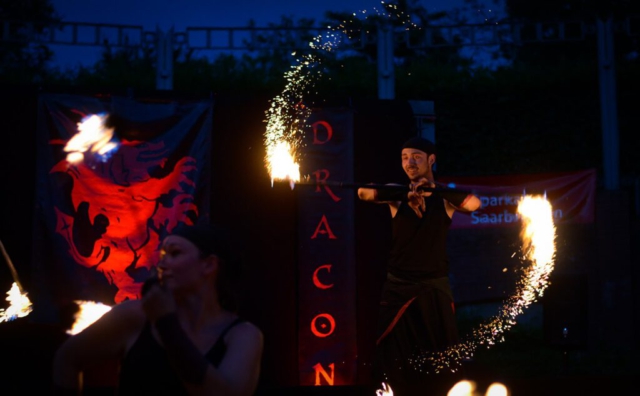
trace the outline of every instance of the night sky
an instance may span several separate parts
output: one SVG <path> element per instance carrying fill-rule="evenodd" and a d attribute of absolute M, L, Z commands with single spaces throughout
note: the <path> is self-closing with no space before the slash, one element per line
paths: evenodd
<path fill-rule="evenodd" d="M 251 18 L 260 26 L 266 26 L 270 23 L 277 23 L 283 15 L 298 18 L 307 18 L 322 19 L 325 11 L 347 12 L 380 9 L 382 3 L 378 0 L 335 0 L 313 1 L 267 0 L 222 1 L 200 0 L 113 0 L 109 1 L 99 0 L 52 0 L 53 5 L 65 21 L 141 25 L 152 30 L 157 26 L 164 29 L 174 26 L 178 30 L 194 26 L 227 27 L 244 27 Z M 463 0 L 422 0 L 421 3 L 431 12 L 446 10 L 463 4 Z"/>
<path fill-rule="evenodd" d="M 235 28 L 246 27 L 252 19 L 258 27 L 267 27 L 271 24 L 279 24 L 283 16 L 290 17 L 295 21 L 301 18 L 313 18 L 318 25 L 323 19 L 326 11 L 359 13 L 361 10 L 371 14 L 383 8 L 380 0 L 351 0 L 347 2 L 343 0 L 310 1 L 268 0 L 217 1 L 205 0 L 109 0 L 51 0 L 55 10 L 64 22 L 74 22 L 142 26 L 145 31 L 154 31 L 158 29 L 165 31 L 173 28 L 175 32 L 183 32 L 190 27 L 230 27 Z M 99 59 L 103 49 L 99 47 L 59 45 L 50 47 L 56 53 L 55 65 L 65 68 L 77 66 L 78 64 L 92 65 Z M 437 12 L 462 6 L 465 0 L 420 0 L 429 12 Z M 86 31 L 84 35 L 91 35 L 92 31 Z"/>

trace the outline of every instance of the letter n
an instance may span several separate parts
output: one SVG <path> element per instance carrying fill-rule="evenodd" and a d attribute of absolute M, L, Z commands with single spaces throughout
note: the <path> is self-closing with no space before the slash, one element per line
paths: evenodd
<path fill-rule="evenodd" d="M 328 366 L 331 370 L 331 374 L 330 376 L 322 366 L 321 363 L 317 363 L 317 364 L 313 366 L 316 374 L 315 379 L 315 386 L 321 386 L 320 379 L 320 374 L 324 378 L 328 385 L 333 386 L 334 384 L 334 376 L 335 372 L 334 367 L 334 363 L 329 364 Z"/>

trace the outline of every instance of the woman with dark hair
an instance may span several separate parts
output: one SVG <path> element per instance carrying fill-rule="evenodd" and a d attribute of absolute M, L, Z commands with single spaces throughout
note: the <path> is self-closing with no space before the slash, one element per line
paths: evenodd
<path fill-rule="evenodd" d="M 163 240 L 160 260 L 157 266 L 157 276 L 144 283 L 141 299 L 125 301 L 117 305 L 86 329 L 66 340 L 57 351 L 53 367 L 53 382 L 58 394 L 79 394 L 82 388 L 82 371 L 108 359 L 117 359 L 120 363 L 116 395 L 206 395 L 247 396 L 255 393 L 259 379 L 263 346 L 263 334 L 255 325 L 240 318 L 235 310 L 233 279 L 237 276 L 238 268 L 231 254 L 232 250 L 228 236 L 221 228 L 209 225 L 179 227 Z"/>

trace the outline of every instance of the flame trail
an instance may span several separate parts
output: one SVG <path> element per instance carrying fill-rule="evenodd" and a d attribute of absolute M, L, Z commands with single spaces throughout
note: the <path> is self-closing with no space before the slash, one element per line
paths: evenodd
<path fill-rule="evenodd" d="M 0 247 L 6 262 L 10 269 L 14 281 L 9 291 L 8 290 L 6 299 L 11 304 L 7 310 L 0 308 L 0 323 L 7 321 L 13 320 L 19 317 L 23 317 L 29 314 L 32 310 L 32 304 L 28 297 L 26 292 L 23 289 L 19 281 L 17 272 L 2 242 L 0 240 Z"/>
<path fill-rule="evenodd" d="M 328 26 L 329 31 L 315 37 L 309 44 L 312 53 L 302 55 L 284 76 L 287 82 L 281 94 L 272 99 L 270 108 L 266 111 L 267 123 L 264 140 L 266 150 L 265 161 L 266 167 L 271 179 L 272 187 L 275 180 L 288 181 L 293 189 L 296 182 L 300 182 L 299 159 L 299 150 L 302 145 L 303 131 L 311 111 L 305 104 L 305 97 L 323 75 L 321 67 L 323 60 L 322 55 L 333 53 L 344 40 L 351 40 L 360 32 L 360 28 L 351 26 L 358 26 L 358 17 L 367 18 L 368 10 L 363 10 L 353 14 L 354 20 L 345 21 L 336 27 Z M 378 17 L 396 20 L 408 26 L 415 26 L 408 15 L 398 11 L 396 5 L 386 4 L 382 0 L 381 5 L 383 9 L 373 8 L 373 14 Z"/>
<path fill-rule="evenodd" d="M 556 230 L 553 221 L 552 207 L 545 196 L 535 196 L 527 195 L 520 200 L 517 210 L 522 222 L 522 228 L 520 234 L 522 245 L 521 249 L 523 262 L 530 262 L 529 266 L 523 269 L 522 275 L 516 286 L 516 293 L 506 300 L 498 314 L 472 331 L 467 340 L 441 353 L 424 352 L 419 354 L 409 363 L 417 370 L 425 372 L 439 372 L 443 370 L 457 371 L 463 359 L 471 357 L 478 346 L 483 345 L 488 348 L 499 342 L 504 341 L 503 334 L 516 324 L 516 318 L 527 308 L 541 296 L 548 285 L 548 279 L 554 267 Z"/>

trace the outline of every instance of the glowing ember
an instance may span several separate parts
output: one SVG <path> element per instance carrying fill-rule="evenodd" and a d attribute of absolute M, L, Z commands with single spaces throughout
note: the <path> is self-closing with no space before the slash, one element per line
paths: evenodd
<path fill-rule="evenodd" d="M 392 389 L 390 385 L 386 383 L 383 382 L 382 385 L 382 389 L 378 389 L 376 392 L 376 396 L 393 396 L 394 394 Z"/>
<path fill-rule="evenodd" d="M 75 316 L 75 321 L 71 329 L 67 330 L 67 334 L 74 335 L 79 333 L 94 322 L 111 309 L 111 307 L 97 302 L 76 300 L 75 302 L 79 305 L 79 310 Z"/>
<path fill-rule="evenodd" d="M 522 262 L 530 262 L 529 266 L 523 269 L 521 278 L 517 284 L 515 294 L 506 300 L 498 315 L 494 317 L 474 330 L 468 340 L 448 349 L 441 353 L 421 353 L 409 363 L 417 370 L 428 372 L 432 371 L 437 372 L 444 370 L 457 371 L 462 360 L 472 356 L 477 346 L 484 345 L 488 348 L 497 342 L 504 341 L 503 334 L 516 324 L 516 318 L 527 308 L 541 296 L 548 285 L 548 279 L 553 269 L 555 256 L 555 246 L 556 230 L 553 221 L 552 207 L 544 196 L 524 196 L 519 202 L 517 211 L 522 223 L 522 227 L 520 235 L 522 242 Z"/>
<path fill-rule="evenodd" d="M 9 308 L 5 310 L 0 308 L 0 323 L 13 320 L 19 317 L 23 317 L 29 314 L 32 310 L 32 303 L 28 298 L 26 293 L 21 292 L 18 285 L 15 281 L 7 294 L 8 295 L 6 299 L 10 304 Z"/>
<path fill-rule="evenodd" d="M 107 118 L 107 114 L 97 114 L 84 117 L 78 125 L 78 133 L 71 138 L 65 146 L 64 151 L 69 153 L 67 156 L 67 161 L 72 164 L 82 161 L 84 158 L 85 152 L 89 151 L 93 154 L 104 158 L 108 153 L 117 147 L 116 143 L 112 141 L 113 137 L 113 128 L 106 128 L 105 123 Z"/>

